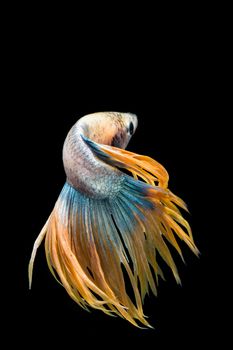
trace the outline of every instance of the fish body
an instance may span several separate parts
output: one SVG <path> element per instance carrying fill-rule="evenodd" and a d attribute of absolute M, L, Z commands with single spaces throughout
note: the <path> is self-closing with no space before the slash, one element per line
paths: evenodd
<path fill-rule="evenodd" d="M 69 183 L 76 189 L 96 198 L 105 197 L 114 193 L 114 191 L 118 191 L 120 185 L 122 181 L 123 173 L 116 168 L 107 164 L 96 157 L 86 143 L 83 136 L 97 143 L 125 148 L 127 145 L 132 135 L 129 130 L 131 122 L 135 131 L 137 126 L 137 117 L 129 113 L 119 114 L 121 113 L 108 112 L 110 113 L 96 113 L 85 116 L 78 121 L 71 129 L 66 138 L 63 149 L 63 161 L 68 183 Z"/>
<path fill-rule="evenodd" d="M 150 289 L 156 295 L 159 276 L 164 277 L 157 260 L 157 253 L 168 264 L 177 282 L 180 283 L 179 275 L 167 243 L 174 246 L 183 260 L 182 253 L 176 239 L 177 235 L 198 256 L 198 250 L 193 240 L 191 229 L 188 223 L 182 216 L 178 207 L 187 209 L 185 203 L 168 189 L 168 175 L 163 166 L 151 158 L 133 153 L 125 150 L 138 124 L 137 116 L 130 113 L 104 112 L 87 115 L 78 120 L 68 133 L 63 148 L 63 160 L 66 177 L 66 182 L 51 214 L 35 242 L 29 264 L 29 283 L 31 288 L 33 266 L 36 252 L 44 237 L 47 262 L 50 270 L 56 279 L 58 278 L 72 299 L 84 308 L 92 307 L 111 315 L 117 314 L 136 326 L 150 326 L 143 313 L 143 302 Z M 128 294 L 124 273 L 128 275 L 134 295 L 134 303 Z"/>

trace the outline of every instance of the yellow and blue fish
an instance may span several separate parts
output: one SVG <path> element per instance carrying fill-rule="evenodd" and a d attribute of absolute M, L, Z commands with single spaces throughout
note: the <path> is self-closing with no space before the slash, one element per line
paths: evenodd
<path fill-rule="evenodd" d="M 29 284 L 31 288 L 34 261 L 38 247 L 45 237 L 45 250 L 49 269 L 56 279 L 58 279 L 72 299 L 82 307 L 86 309 L 90 307 L 101 310 L 110 315 L 117 314 L 136 326 L 143 325 L 150 327 L 143 312 L 143 301 L 150 288 L 156 296 L 157 292 L 158 276 L 164 277 L 156 258 L 158 253 L 171 269 L 176 281 L 180 283 L 179 274 L 166 242 L 172 245 L 183 259 L 181 250 L 177 242 L 176 237 L 184 241 L 197 256 L 198 250 L 193 240 L 191 229 L 178 208 L 187 209 L 185 203 L 168 189 L 168 174 L 164 167 L 152 158 L 136 154 L 125 150 L 138 125 L 137 115 L 129 113 L 104 112 L 86 115 L 77 121 L 67 135 L 63 149 L 63 162 L 67 179 L 53 210 L 35 242 L 29 265 Z M 128 296 L 124 273 L 127 274 L 134 294 L 134 301 Z"/>

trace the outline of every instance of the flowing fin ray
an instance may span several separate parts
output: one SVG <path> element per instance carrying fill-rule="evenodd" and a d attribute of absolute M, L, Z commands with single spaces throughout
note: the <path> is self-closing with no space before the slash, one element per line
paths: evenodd
<path fill-rule="evenodd" d="M 53 211 L 35 243 L 29 266 L 29 280 L 31 285 L 33 265 L 37 248 L 45 236 L 45 247 L 48 266 L 55 277 L 59 276 L 60 281 L 72 299 L 82 307 L 86 309 L 90 306 L 111 315 L 115 314 L 126 319 L 135 326 L 141 325 L 151 327 L 144 316 L 142 306 L 145 295 L 151 290 L 156 296 L 157 292 L 158 276 L 164 278 L 162 271 L 157 262 L 157 253 L 168 264 L 177 282 L 180 283 L 178 272 L 167 243 L 172 244 L 183 260 L 182 253 L 176 239 L 176 235 L 186 243 L 193 252 L 198 256 L 198 250 L 194 243 L 190 226 L 182 216 L 178 206 L 187 210 L 185 203 L 168 189 L 168 175 L 165 169 L 157 162 L 150 158 L 110 146 L 101 145 L 83 137 L 87 144 L 98 158 L 112 166 L 126 169 L 132 173 L 133 177 L 125 174 L 121 189 L 113 198 L 98 199 L 90 198 L 66 183 L 60 195 Z M 133 302 L 129 294 L 122 267 L 123 265 L 134 295 Z M 156 276 L 154 280 L 152 270 Z"/>

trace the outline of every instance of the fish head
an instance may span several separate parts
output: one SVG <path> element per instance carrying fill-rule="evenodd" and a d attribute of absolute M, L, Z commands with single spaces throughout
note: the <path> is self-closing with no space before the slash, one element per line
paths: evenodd
<path fill-rule="evenodd" d="M 136 115 L 131 113 L 107 112 L 99 112 L 97 113 L 89 114 L 80 119 L 78 122 L 83 128 L 84 135 L 93 141 L 101 144 L 110 145 L 116 147 L 125 149 L 129 142 L 136 129 L 138 124 L 138 120 Z"/>

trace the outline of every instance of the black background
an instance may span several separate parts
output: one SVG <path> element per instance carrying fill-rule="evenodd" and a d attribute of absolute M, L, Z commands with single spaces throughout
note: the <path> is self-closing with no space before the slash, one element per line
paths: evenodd
<path fill-rule="evenodd" d="M 188 20 L 181 25 L 177 23 L 175 27 L 161 27 L 154 33 L 150 27 L 142 36 L 140 30 L 136 31 L 137 22 L 132 23 L 122 47 L 117 33 L 102 43 L 102 33 L 90 42 L 88 32 L 67 43 L 68 38 L 57 35 L 43 36 L 40 41 L 40 31 L 35 30 L 31 36 L 24 29 L 15 41 L 15 51 L 17 58 L 12 60 L 13 76 L 9 83 L 13 92 L 13 115 L 11 131 L 16 141 L 14 167 L 17 171 L 12 180 L 13 191 L 17 191 L 17 219 L 11 221 L 17 225 L 13 232 L 15 253 L 10 260 L 13 266 L 12 315 L 9 325 L 19 344 L 30 345 L 32 341 L 38 344 L 57 346 L 63 344 L 77 348 L 86 342 L 89 346 L 122 345 L 126 341 L 146 347 L 179 346 L 186 349 L 189 344 L 200 346 L 219 339 L 222 320 L 219 315 L 221 300 L 218 290 L 219 267 L 216 260 L 217 242 L 217 228 L 213 221 L 213 175 L 211 171 L 214 163 L 216 122 L 221 106 L 220 96 L 216 93 L 218 77 L 213 56 L 215 49 L 210 29 L 201 18 L 202 28 L 193 20 L 189 26 Z M 71 126 L 83 115 L 99 111 L 116 111 L 137 113 L 140 124 L 128 147 L 133 152 L 151 156 L 165 166 L 170 176 L 169 188 L 187 203 L 191 214 L 186 216 L 192 227 L 195 241 L 201 253 L 199 260 L 182 244 L 186 266 L 175 256 L 182 280 L 182 287 L 176 285 L 170 273 L 163 264 L 167 282 L 160 281 L 158 298 L 151 295 L 145 299 L 145 312 L 155 330 L 142 330 L 135 328 L 121 318 L 111 318 L 98 311 L 86 312 L 75 304 L 53 278 L 47 267 L 43 246 L 39 249 L 35 264 L 32 290 L 28 291 L 27 266 L 34 241 L 50 213 L 65 181 L 61 155 L 64 139 Z"/>

